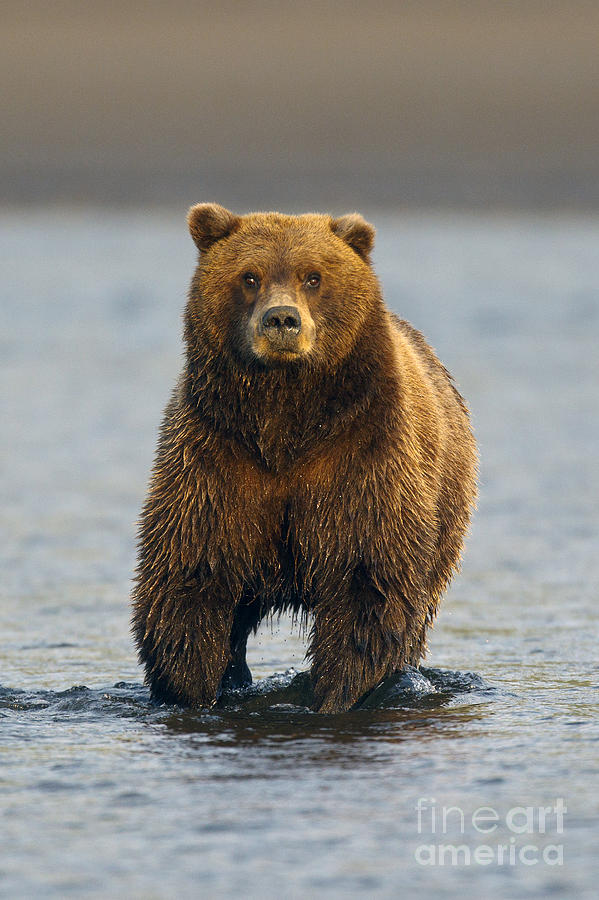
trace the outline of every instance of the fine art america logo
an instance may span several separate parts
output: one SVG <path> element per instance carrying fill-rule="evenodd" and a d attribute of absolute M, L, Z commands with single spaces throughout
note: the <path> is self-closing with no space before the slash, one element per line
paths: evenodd
<path fill-rule="evenodd" d="M 563 865 L 563 845 L 557 836 L 562 835 L 564 830 L 564 819 L 567 809 L 562 798 L 557 798 L 553 806 L 515 806 L 503 813 L 490 806 L 480 806 L 470 813 L 457 806 L 439 806 L 434 798 L 420 798 L 416 805 L 418 835 L 424 841 L 415 848 L 415 861 L 422 866 L 508 866 Z"/>

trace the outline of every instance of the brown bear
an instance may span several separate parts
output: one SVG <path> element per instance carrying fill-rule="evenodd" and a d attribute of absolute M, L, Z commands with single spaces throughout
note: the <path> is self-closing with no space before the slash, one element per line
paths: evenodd
<path fill-rule="evenodd" d="M 195 707 L 212 704 L 223 690 L 252 682 L 245 658 L 247 636 L 268 615 L 288 609 L 311 620 L 309 652 L 316 710 L 329 713 L 348 710 L 389 675 L 419 662 L 424 651 L 426 632 L 458 561 L 475 496 L 476 450 L 465 403 L 421 333 L 387 311 L 369 257 L 375 231 L 358 213 L 335 218 L 328 215 L 234 214 L 216 204 L 200 204 L 190 209 L 187 223 L 200 254 L 185 313 L 186 361 L 162 424 L 154 469 L 140 524 L 138 569 L 134 594 L 133 630 L 154 699 Z"/>

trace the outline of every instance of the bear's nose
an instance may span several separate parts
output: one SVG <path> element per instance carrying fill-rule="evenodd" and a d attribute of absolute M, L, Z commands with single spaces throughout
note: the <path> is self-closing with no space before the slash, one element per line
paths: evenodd
<path fill-rule="evenodd" d="M 301 318 L 299 310 L 295 307 L 291 306 L 276 306 L 268 309 L 264 314 L 261 321 L 263 331 L 265 335 L 276 337 L 288 334 L 298 334 L 301 328 Z"/>

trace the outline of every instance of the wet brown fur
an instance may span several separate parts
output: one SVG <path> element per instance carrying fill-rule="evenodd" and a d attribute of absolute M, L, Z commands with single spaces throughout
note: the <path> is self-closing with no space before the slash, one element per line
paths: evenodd
<path fill-rule="evenodd" d="M 185 314 L 186 365 L 164 416 L 153 474 L 141 519 L 133 628 L 152 694 L 157 699 L 195 707 L 213 703 L 221 689 L 250 681 L 244 652 L 248 635 L 265 616 L 288 608 L 312 620 L 309 650 L 316 709 L 327 713 L 347 710 L 389 674 L 419 662 L 441 596 L 456 569 L 475 496 L 476 452 L 465 406 L 450 377 L 420 333 L 387 311 L 368 256 L 375 232 L 359 215 L 332 219 L 328 215 L 285 216 L 273 213 L 238 217 L 214 204 L 191 209 L 189 227 L 201 253 Z M 262 291 L 293 298 L 314 320 L 314 343 L 305 353 L 286 361 L 255 356 L 246 333 L 253 300 L 240 284 L 247 270 L 258 273 Z M 311 270 L 322 274 L 321 288 L 309 292 L 303 285 Z"/>

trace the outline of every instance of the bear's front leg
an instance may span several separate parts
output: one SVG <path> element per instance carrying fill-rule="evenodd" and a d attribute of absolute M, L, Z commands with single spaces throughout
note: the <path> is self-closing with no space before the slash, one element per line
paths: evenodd
<path fill-rule="evenodd" d="M 311 674 L 315 699 L 313 710 L 325 713 L 336 713 L 348 710 L 366 694 L 373 690 L 382 679 L 401 669 L 406 660 L 406 618 L 404 606 L 399 598 L 386 598 L 372 588 L 356 585 L 354 578 L 352 585 L 337 596 L 318 602 L 314 611 L 314 622 L 308 654 L 312 661 Z"/>
<path fill-rule="evenodd" d="M 224 674 L 231 656 L 230 642 L 235 602 L 215 585 L 200 586 L 192 581 L 171 582 L 152 594 L 145 594 L 140 584 L 135 596 L 134 629 L 137 639 L 140 661 L 145 665 L 146 677 L 153 699 L 195 708 L 210 705 L 217 699 Z"/>

